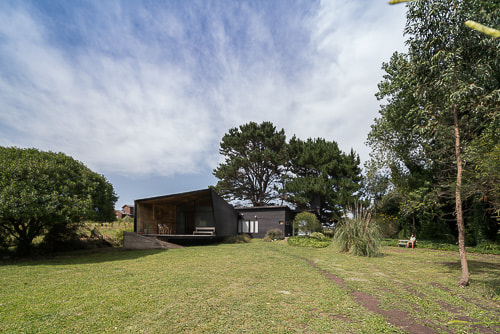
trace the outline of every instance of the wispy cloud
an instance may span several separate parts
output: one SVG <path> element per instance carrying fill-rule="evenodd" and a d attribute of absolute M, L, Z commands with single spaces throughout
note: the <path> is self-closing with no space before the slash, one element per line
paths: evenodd
<path fill-rule="evenodd" d="M 102 172 L 171 175 L 210 171 L 218 162 L 218 143 L 228 128 L 250 121 L 270 120 L 290 135 L 335 139 L 345 151 L 352 147 L 366 158 L 367 152 L 363 144 L 370 125 L 378 110 L 374 95 L 377 82 L 381 79 L 380 62 L 388 60 L 391 53 L 402 46 L 403 10 L 370 1 L 336 1 L 320 3 L 263 2 L 254 6 L 244 2 L 156 3 L 145 6 L 132 2 L 112 2 L 106 1 L 73 8 L 63 2 L 57 11 L 26 5 L 0 4 L 0 145 L 14 145 L 66 152 Z"/>

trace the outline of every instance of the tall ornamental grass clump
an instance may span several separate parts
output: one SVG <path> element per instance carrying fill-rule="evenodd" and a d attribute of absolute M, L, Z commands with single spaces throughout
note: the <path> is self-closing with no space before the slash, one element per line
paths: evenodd
<path fill-rule="evenodd" d="M 370 210 L 361 206 L 363 204 L 355 203 L 353 207 L 344 212 L 344 218 L 336 229 L 335 234 L 333 239 L 335 247 L 341 252 L 345 252 L 360 256 L 371 257 L 378 256 L 380 252 L 381 233 L 378 224 L 374 221 L 372 221 L 372 214 Z"/>

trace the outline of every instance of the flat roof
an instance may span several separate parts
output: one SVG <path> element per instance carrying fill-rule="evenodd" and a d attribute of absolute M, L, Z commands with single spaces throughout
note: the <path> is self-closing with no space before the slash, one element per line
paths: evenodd
<path fill-rule="evenodd" d="M 278 206 L 263 206 L 245 207 L 235 207 L 236 210 L 251 210 L 258 209 L 256 210 L 269 209 L 291 209 L 287 206 L 285 205 L 282 205 Z"/>
<path fill-rule="evenodd" d="M 138 199 L 134 202 L 146 202 L 150 203 L 159 202 L 163 202 L 171 200 L 176 202 L 181 201 L 186 201 L 184 202 L 190 201 L 204 197 L 211 194 L 212 189 L 208 188 L 206 189 L 198 190 L 181 193 L 165 195 L 157 196 L 148 198 Z"/>

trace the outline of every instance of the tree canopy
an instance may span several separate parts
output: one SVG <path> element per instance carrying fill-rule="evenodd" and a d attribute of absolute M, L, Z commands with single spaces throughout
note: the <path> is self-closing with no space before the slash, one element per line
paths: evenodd
<path fill-rule="evenodd" d="M 368 143 L 373 149 L 372 160 L 368 165 L 371 184 L 368 189 L 376 190 L 380 205 L 386 200 L 397 198 L 400 216 L 403 220 L 409 218 L 414 232 L 438 238 L 458 233 L 463 272 L 460 285 L 466 285 L 468 280 L 465 257 L 465 244 L 467 232 L 478 228 L 491 231 L 480 235 L 469 233 L 469 243 L 477 243 L 489 238 L 495 239 L 497 228 L 492 230 L 490 224 L 497 225 L 491 213 L 498 208 L 498 189 L 494 181 L 499 175 L 491 172 L 498 166 L 498 160 L 489 153 L 498 147 L 498 136 L 492 134 L 498 132 L 498 111 L 500 107 L 500 41 L 468 28 L 464 23 L 470 19 L 491 26 L 499 26 L 500 8 L 497 1 L 467 1 L 431 0 L 413 2 L 408 5 L 407 22 L 405 30 L 409 50 L 407 54 L 394 53 L 389 63 L 383 65 L 386 74 L 379 86 L 378 98 L 385 101 L 368 137 Z M 483 215 L 488 214 L 487 220 L 480 217 L 476 210 L 483 207 Z M 453 219 L 457 222 L 455 228 L 447 223 Z M 389 178 L 390 184 L 384 183 Z"/>
<path fill-rule="evenodd" d="M 361 173 L 359 157 L 352 150 L 348 155 L 342 152 L 335 141 L 327 141 L 321 138 L 314 139 L 310 138 L 304 141 L 294 137 L 290 140 L 288 149 L 289 159 L 287 168 L 288 174 L 284 175 L 284 185 L 282 190 L 288 201 L 293 203 L 300 209 L 314 210 L 324 222 L 340 216 L 343 207 L 354 201 L 356 192 L 360 189 Z"/>
<path fill-rule="evenodd" d="M 354 200 L 360 187 L 361 173 L 359 156 L 352 150 L 348 155 L 341 151 L 335 141 L 328 141 L 322 138 L 302 140 L 294 136 L 287 144 L 284 130 L 278 131 L 272 123 L 266 122 L 259 124 L 252 122 L 230 129 L 221 142 L 220 152 L 226 159 L 214 170 L 214 174 L 219 180 L 215 189 L 228 200 L 240 200 L 250 202 L 255 206 L 270 205 L 285 201 L 297 208 L 315 211 L 322 222 L 327 222 L 338 217 L 344 206 Z"/>
<path fill-rule="evenodd" d="M 219 180 L 215 188 L 225 199 L 249 201 L 255 206 L 267 205 L 278 198 L 279 194 L 276 190 L 281 176 L 283 166 L 286 160 L 286 138 L 284 130 L 277 131 L 276 127 L 270 122 L 259 123 L 251 122 L 232 129 L 222 137 L 219 153 L 225 157 L 225 161 L 212 172 Z"/>
<path fill-rule="evenodd" d="M 109 221 L 114 219 L 114 207 L 117 197 L 112 186 L 103 176 L 93 172 L 83 164 L 62 153 L 45 152 L 34 149 L 23 149 L 12 147 L 0 147 L 0 234 L 6 235 L 12 238 L 20 253 L 28 253 L 32 246 L 33 239 L 46 234 L 58 225 L 78 222 L 84 219 L 91 219 L 99 221 Z"/>

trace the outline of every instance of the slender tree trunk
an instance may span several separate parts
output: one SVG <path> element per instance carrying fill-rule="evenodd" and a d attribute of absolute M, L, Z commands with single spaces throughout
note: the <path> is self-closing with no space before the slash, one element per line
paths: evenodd
<path fill-rule="evenodd" d="M 456 191 L 455 195 L 456 205 L 456 216 L 458 231 L 459 251 L 461 262 L 461 266 L 462 276 L 458 283 L 459 287 L 466 287 L 469 283 L 469 275 L 468 265 L 466 257 L 465 244 L 465 230 L 462 206 L 461 192 L 463 167 L 461 159 L 460 137 L 458 117 L 458 110 L 456 100 L 454 100 L 453 105 L 454 126 L 455 142 L 455 147 L 457 168 Z M 453 39 L 454 51 L 454 67 L 453 92 L 457 93 L 457 84 L 458 80 L 457 71 L 457 60 L 456 56 L 457 50 L 456 42 L 457 38 L 457 34 L 456 32 Z M 457 30 L 458 24 L 457 20 L 457 9 L 458 3 L 454 0 L 454 24 Z"/>
<path fill-rule="evenodd" d="M 462 287 L 468 286 L 469 281 L 469 274 L 468 265 L 466 257 L 465 244 L 465 231 L 462 207 L 461 191 L 462 181 L 462 170 L 463 172 L 461 157 L 460 140 L 457 105 L 455 103 L 453 107 L 454 118 L 455 146 L 457 166 L 456 193 L 455 195 L 456 199 L 456 215 L 458 231 L 459 251 L 461 262 L 462 275 L 458 284 Z"/>

